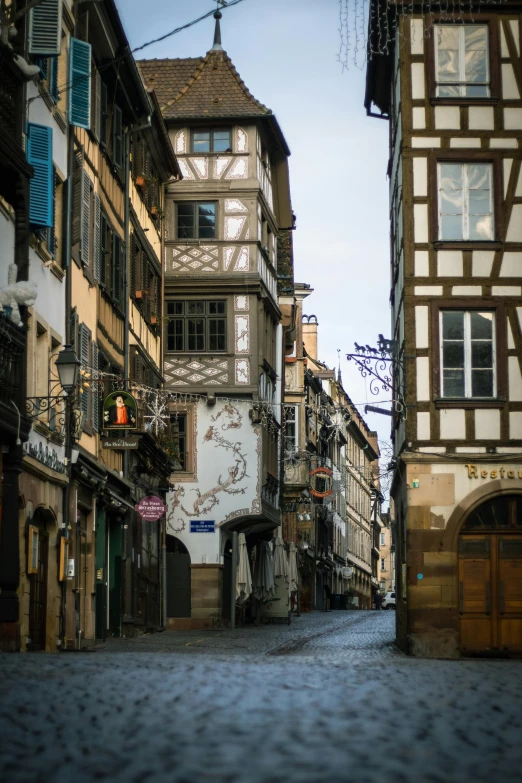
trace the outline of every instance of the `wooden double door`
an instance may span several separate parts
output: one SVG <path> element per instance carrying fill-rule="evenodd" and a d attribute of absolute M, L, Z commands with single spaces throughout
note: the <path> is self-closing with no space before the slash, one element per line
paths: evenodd
<path fill-rule="evenodd" d="M 461 651 L 465 653 L 522 653 L 522 534 L 498 533 L 470 533 L 459 536 L 458 586 L 458 598 L 460 625 Z"/>

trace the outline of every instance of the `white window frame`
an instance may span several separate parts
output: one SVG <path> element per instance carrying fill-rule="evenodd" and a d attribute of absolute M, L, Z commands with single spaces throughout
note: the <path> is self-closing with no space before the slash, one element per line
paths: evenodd
<path fill-rule="evenodd" d="M 284 452 L 290 452 L 290 450 L 287 446 L 287 440 L 286 427 L 287 423 L 293 421 L 295 430 L 294 442 L 294 446 L 292 450 L 295 454 L 299 449 L 299 443 L 298 420 L 298 406 L 294 404 L 288 404 L 284 403 L 285 415 L 284 443 Z M 293 409 L 293 419 L 289 419 L 287 416 L 287 412 L 289 409 Z"/>
<path fill-rule="evenodd" d="M 489 24 L 474 24 L 473 27 L 484 27 L 486 30 L 486 83 L 466 82 L 465 65 L 465 28 L 470 25 L 463 24 L 459 26 L 459 40 L 458 44 L 459 48 L 458 56 L 459 62 L 459 82 L 439 82 L 438 66 L 439 38 L 438 29 L 454 25 L 435 25 L 435 74 L 436 96 L 451 100 L 453 96 L 440 96 L 440 86 L 449 86 L 458 87 L 459 95 L 454 97 L 457 99 L 460 97 L 476 100 L 491 98 L 490 50 L 489 39 Z M 474 86 L 485 86 L 487 89 L 487 95 L 483 96 L 468 96 L 465 88 Z"/>
<path fill-rule="evenodd" d="M 386 544 L 385 537 L 385 533 L 380 532 L 380 545 L 383 546 Z"/>
<path fill-rule="evenodd" d="M 437 162 L 437 184 L 438 218 L 438 241 L 465 241 L 484 242 L 495 241 L 495 221 L 494 198 L 493 188 L 494 186 L 494 177 L 493 162 L 472 161 L 466 162 L 445 160 Z M 487 166 L 489 170 L 490 198 L 489 204 L 491 219 L 491 234 L 489 238 L 485 239 L 470 239 L 469 234 L 469 185 L 468 168 L 470 165 L 477 166 Z M 452 239 L 442 236 L 442 212 L 441 193 L 442 167 L 445 165 L 460 165 L 463 171 L 462 176 L 462 212 L 461 219 L 462 237 L 459 239 Z"/>
<path fill-rule="evenodd" d="M 464 381 L 465 393 L 463 397 L 449 399 L 474 399 L 489 400 L 497 398 L 497 367 L 496 344 L 496 311 L 485 308 L 482 310 L 478 309 L 466 310 L 453 310 L 446 308 L 439 311 L 439 330 L 440 338 L 439 342 L 440 360 L 440 384 L 441 398 L 446 398 L 444 386 L 443 329 L 443 316 L 445 312 L 464 312 Z M 482 397 L 478 398 L 472 396 L 471 337 L 471 312 L 478 312 L 491 313 L 492 317 L 492 361 L 493 383 L 493 392 L 491 397 Z"/>

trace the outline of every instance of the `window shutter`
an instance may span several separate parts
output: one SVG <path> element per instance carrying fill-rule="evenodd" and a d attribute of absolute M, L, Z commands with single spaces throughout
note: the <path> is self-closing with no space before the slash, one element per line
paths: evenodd
<path fill-rule="evenodd" d="M 92 390 L 92 413 L 93 429 L 98 433 L 100 429 L 100 401 L 96 390 Z M 99 352 L 97 342 L 93 342 L 92 345 L 93 363 L 92 361 L 93 370 L 99 370 Z"/>
<path fill-rule="evenodd" d="M 62 33 L 62 0 L 43 0 L 40 4 L 31 9 L 29 13 L 29 32 L 28 41 L 30 54 L 51 55 L 59 55 L 61 51 Z"/>
<path fill-rule="evenodd" d="M 80 356 L 80 362 L 86 367 L 90 367 L 90 330 L 82 323 L 79 328 Z M 90 390 L 82 386 L 81 404 L 81 408 L 84 414 L 85 422 L 89 422 L 89 404 Z"/>
<path fill-rule="evenodd" d="M 101 278 L 101 254 L 102 250 L 101 233 L 101 207 L 99 195 L 94 194 L 94 251 L 93 255 L 94 259 L 94 277 L 97 282 L 100 282 Z"/>
<path fill-rule="evenodd" d="M 112 295 L 115 302 L 119 304 L 122 294 L 122 278 L 123 244 L 119 236 L 115 234 L 113 236 L 113 247 L 112 270 Z"/>
<path fill-rule="evenodd" d="M 91 45 L 77 39 L 70 38 L 69 65 L 69 78 L 70 82 L 69 97 L 69 121 L 72 125 L 86 129 L 90 129 L 90 107 L 91 87 L 90 82 L 91 60 Z"/>
<path fill-rule="evenodd" d="M 57 178 L 56 170 L 53 166 L 52 189 L 52 225 L 49 229 L 48 234 L 48 250 L 54 259 L 56 256 L 57 241 L 56 236 L 56 200 Z"/>
<path fill-rule="evenodd" d="M 107 145 L 107 88 L 104 82 L 101 80 L 100 89 L 100 143 L 105 146 Z"/>
<path fill-rule="evenodd" d="M 86 171 L 82 169 L 82 186 L 81 209 L 81 227 L 80 250 L 80 256 L 83 263 L 88 265 L 90 260 L 90 209 L 91 187 L 91 181 Z"/>
<path fill-rule="evenodd" d="M 120 168 L 123 166 L 123 126 L 121 109 L 114 103 L 113 112 L 113 161 L 116 166 Z"/>
<path fill-rule="evenodd" d="M 57 103 L 59 99 L 58 78 L 58 60 L 55 56 L 54 58 L 49 58 L 49 65 L 50 69 L 49 80 L 49 92 L 55 103 Z"/>
<path fill-rule="evenodd" d="M 133 233 L 131 240 L 131 244 L 130 248 L 131 252 L 130 263 L 130 295 L 134 296 L 137 288 L 137 257 L 139 252 L 135 238 Z"/>
<path fill-rule="evenodd" d="M 82 194 L 83 160 L 83 147 L 75 151 L 73 181 L 72 227 L 72 245 L 80 243 L 81 229 L 81 216 Z"/>
<path fill-rule="evenodd" d="M 53 223 L 53 208 L 52 204 L 53 194 L 52 130 L 52 128 L 29 123 L 27 139 L 27 159 L 34 169 L 34 176 L 30 181 L 30 222 L 34 225 L 52 227 Z"/>
<path fill-rule="evenodd" d="M 102 213 L 100 224 L 100 282 L 102 285 L 107 286 L 107 250 L 108 246 L 107 242 L 108 230 L 108 225 L 105 217 Z"/>
<path fill-rule="evenodd" d="M 70 343 L 72 348 L 78 357 L 79 354 L 79 342 L 78 338 L 79 320 L 77 310 L 75 306 L 71 311 L 70 318 Z"/>
<path fill-rule="evenodd" d="M 40 74 L 39 78 L 44 79 L 48 79 L 48 70 L 49 58 L 37 56 L 33 56 L 32 60 L 33 60 L 34 64 L 40 68 Z"/>
<path fill-rule="evenodd" d="M 94 128 L 93 127 L 95 137 L 99 142 L 101 139 L 102 111 L 102 97 L 101 99 L 102 86 L 100 73 L 97 70 L 94 75 Z"/>

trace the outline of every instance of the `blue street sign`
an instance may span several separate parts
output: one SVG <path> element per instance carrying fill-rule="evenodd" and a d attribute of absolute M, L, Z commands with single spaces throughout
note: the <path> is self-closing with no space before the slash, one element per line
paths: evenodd
<path fill-rule="evenodd" d="M 215 533 L 215 521 L 205 520 L 190 520 L 190 533 Z"/>

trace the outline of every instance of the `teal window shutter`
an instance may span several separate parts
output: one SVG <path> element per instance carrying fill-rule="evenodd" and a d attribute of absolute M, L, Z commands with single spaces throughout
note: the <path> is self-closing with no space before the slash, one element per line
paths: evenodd
<path fill-rule="evenodd" d="M 50 70 L 49 77 L 49 92 L 51 96 L 55 103 L 57 103 L 59 98 L 58 81 L 58 58 L 49 58 L 49 66 Z"/>
<path fill-rule="evenodd" d="M 29 30 L 28 39 L 29 53 L 34 54 L 51 56 L 55 56 L 59 55 L 61 51 L 62 35 L 62 0 L 43 0 L 39 4 L 32 8 L 29 13 Z"/>
<path fill-rule="evenodd" d="M 69 56 L 69 104 L 68 119 L 72 125 L 89 130 L 91 111 L 90 105 L 91 97 L 91 45 L 78 39 L 71 38 Z"/>
<path fill-rule="evenodd" d="M 49 58 L 37 56 L 33 56 L 32 59 L 34 64 L 40 68 L 40 77 L 38 78 L 44 79 L 48 79 L 48 68 Z"/>
<path fill-rule="evenodd" d="M 120 168 L 123 166 L 123 133 L 122 110 L 114 103 L 113 110 L 113 141 L 112 158 L 115 165 Z"/>
<path fill-rule="evenodd" d="M 27 127 L 27 159 L 34 169 L 34 176 L 30 181 L 30 223 L 36 226 L 53 227 L 53 171 L 52 148 L 52 128 L 29 123 Z"/>
<path fill-rule="evenodd" d="M 92 395 L 92 418 L 93 428 L 96 432 L 100 432 L 100 401 L 97 392 L 97 384 L 93 384 L 91 393 Z M 99 351 L 97 342 L 92 341 L 92 346 L 93 370 L 97 371 L 99 368 Z"/>

